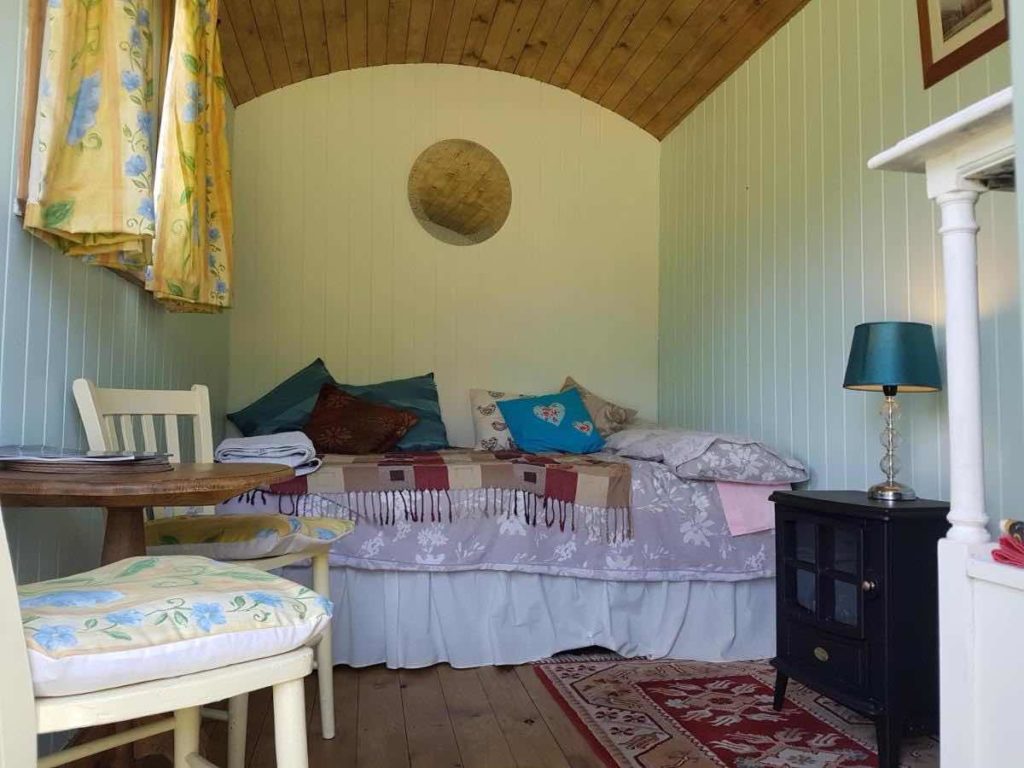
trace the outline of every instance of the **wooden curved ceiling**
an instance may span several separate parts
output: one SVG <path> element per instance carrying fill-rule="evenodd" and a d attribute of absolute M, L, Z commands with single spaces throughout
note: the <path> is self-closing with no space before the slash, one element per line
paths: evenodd
<path fill-rule="evenodd" d="M 330 72 L 384 64 L 431 62 L 479 66 L 529 77 L 573 91 L 616 112 L 661 139 L 808 0 L 220 0 L 220 28 L 225 69 L 233 100 L 237 105 L 273 89 Z"/>

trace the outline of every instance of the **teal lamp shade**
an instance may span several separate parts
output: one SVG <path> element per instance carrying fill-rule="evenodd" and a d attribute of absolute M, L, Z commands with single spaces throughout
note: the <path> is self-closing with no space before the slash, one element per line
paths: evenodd
<path fill-rule="evenodd" d="M 910 322 L 873 322 L 856 325 L 843 386 L 849 389 L 869 391 L 881 391 L 885 388 L 897 387 L 899 391 L 911 393 L 931 392 L 941 390 L 941 379 L 932 328 L 929 324 Z"/>

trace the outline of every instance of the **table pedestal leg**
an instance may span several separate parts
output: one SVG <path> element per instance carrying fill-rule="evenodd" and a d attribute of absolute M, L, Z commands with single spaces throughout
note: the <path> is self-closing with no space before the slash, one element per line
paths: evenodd
<path fill-rule="evenodd" d="M 128 507 L 124 508 L 107 508 L 106 513 L 106 520 L 101 560 L 104 565 L 130 557 L 143 556 L 146 552 L 144 522 L 144 511 L 142 507 Z"/>

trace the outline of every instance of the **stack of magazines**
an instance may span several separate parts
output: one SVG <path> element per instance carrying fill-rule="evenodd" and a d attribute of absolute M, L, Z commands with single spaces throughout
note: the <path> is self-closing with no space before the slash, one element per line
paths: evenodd
<path fill-rule="evenodd" d="M 56 474 L 81 474 L 101 472 L 132 473 L 155 472 L 171 470 L 168 453 L 125 451 L 94 451 L 39 445 L 30 446 L 9 445 L 0 447 L 0 464 L 7 470 Z"/>
<path fill-rule="evenodd" d="M 998 562 L 1024 567 L 1024 521 L 1005 519 L 1001 521 L 1001 534 L 998 546 L 993 552 L 993 559 Z"/>

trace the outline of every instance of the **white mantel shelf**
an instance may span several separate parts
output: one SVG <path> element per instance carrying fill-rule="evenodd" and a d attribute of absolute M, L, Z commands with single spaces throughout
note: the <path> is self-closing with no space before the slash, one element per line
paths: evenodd
<path fill-rule="evenodd" d="M 929 196 L 934 198 L 951 188 L 970 188 L 977 191 L 1012 188 L 1012 161 L 1014 154 L 1014 143 L 1012 117 L 1012 88 L 1006 88 L 902 140 L 892 147 L 871 158 L 867 163 L 870 169 L 929 174 Z"/>

